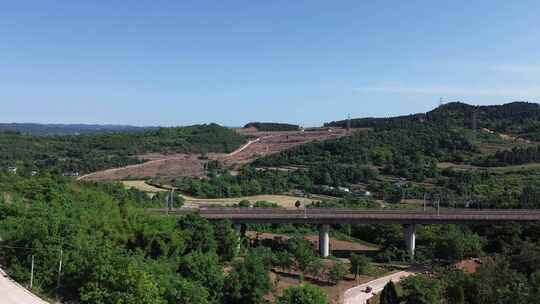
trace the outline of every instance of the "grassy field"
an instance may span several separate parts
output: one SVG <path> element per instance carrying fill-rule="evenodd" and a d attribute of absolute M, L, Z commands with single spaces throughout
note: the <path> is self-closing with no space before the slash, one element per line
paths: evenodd
<path fill-rule="evenodd" d="M 182 195 L 185 199 L 187 203 L 198 204 L 205 204 L 228 205 L 238 204 L 237 203 L 243 200 L 247 200 L 253 203 L 260 201 L 266 201 L 275 203 L 282 207 L 287 208 L 296 208 L 295 205 L 296 201 L 300 201 L 302 205 L 309 204 L 314 200 L 303 197 L 299 197 L 287 195 L 259 195 L 231 198 L 205 199 L 194 198 L 186 195 Z"/>
<path fill-rule="evenodd" d="M 143 180 L 126 180 L 121 183 L 127 188 L 133 188 L 137 189 L 141 191 L 152 193 L 162 192 L 167 190 L 153 186 L 148 184 Z"/>
<path fill-rule="evenodd" d="M 304 207 L 304 205 L 309 204 L 314 201 L 319 201 L 322 199 L 317 196 L 310 198 L 301 197 L 289 195 L 259 195 L 230 198 L 206 199 L 195 198 L 185 195 L 180 195 L 184 197 L 186 203 L 195 204 L 206 204 L 224 205 L 226 206 L 236 204 L 243 200 L 247 200 L 253 203 L 260 201 L 267 201 L 275 203 L 284 208 L 295 208 L 295 202 L 300 201 Z M 134 188 L 151 194 L 168 190 L 147 184 L 144 180 L 127 180 L 122 182 L 126 188 Z"/>

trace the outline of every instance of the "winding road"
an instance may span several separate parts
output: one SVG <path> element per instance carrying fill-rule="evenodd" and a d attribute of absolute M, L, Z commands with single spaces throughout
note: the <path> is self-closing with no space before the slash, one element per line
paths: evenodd
<path fill-rule="evenodd" d="M 225 156 L 229 156 L 227 157 L 233 156 L 247 148 L 252 144 L 260 141 L 261 139 L 269 137 L 267 136 L 265 137 L 260 137 L 254 140 L 251 140 L 249 141 L 245 144 L 239 148 Z"/>
<path fill-rule="evenodd" d="M 416 274 L 411 271 L 399 271 L 401 272 L 394 273 L 384 277 L 380 278 L 374 280 L 355 287 L 350 289 L 345 292 L 343 304 L 366 304 L 368 300 L 378 293 L 381 292 L 386 284 L 391 281 L 396 283 L 404 278 Z M 373 289 L 368 293 L 365 291 L 368 286 Z"/>
<path fill-rule="evenodd" d="M 0 304 L 49 304 L 49 303 L 41 299 L 7 276 L 7 274 L 0 268 Z"/>

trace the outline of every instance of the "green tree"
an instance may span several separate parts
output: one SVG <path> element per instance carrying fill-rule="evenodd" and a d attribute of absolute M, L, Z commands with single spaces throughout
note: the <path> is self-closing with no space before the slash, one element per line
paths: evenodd
<path fill-rule="evenodd" d="M 231 221 L 227 220 L 217 222 L 214 230 L 215 234 L 215 239 L 218 245 L 217 248 L 217 252 L 220 257 L 221 261 L 231 261 L 234 257 L 238 251 L 239 241 L 239 237 L 232 227 Z"/>
<path fill-rule="evenodd" d="M 279 251 L 274 254 L 273 259 L 273 265 L 274 265 L 280 268 L 284 271 L 288 270 L 292 267 L 294 262 L 292 256 L 289 252 L 285 251 Z"/>
<path fill-rule="evenodd" d="M 217 247 L 216 242 L 214 238 L 214 231 L 212 225 L 205 219 L 196 214 L 187 214 L 178 221 L 178 227 L 185 232 L 186 236 L 186 252 L 198 251 L 205 252 L 214 252 Z"/>
<path fill-rule="evenodd" d="M 289 250 L 293 255 L 299 269 L 303 272 L 305 272 L 310 264 L 316 259 L 316 255 L 314 254 L 313 249 L 310 242 L 304 239 L 300 238 L 294 238 L 289 241 Z"/>
<path fill-rule="evenodd" d="M 440 228 L 442 232 L 435 239 L 435 249 L 434 247 L 435 256 L 441 259 L 450 260 L 460 260 L 466 257 L 478 256 L 482 251 L 482 241 L 479 236 L 471 232 L 464 233 L 459 226 L 453 225 L 448 225 L 448 226 Z"/>
<path fill-rule="evenodd" d="M 274 259 L 274 256 L 271 249 L 267 247 L 261 246 L 257 246 L 259 247 L 254 248 L 251 250 L 251 254 L 256 256 L 260 258 L 264 265 L 265 269 L 269 271 L 272 267 Z"/>
<path fill-rule="evenodd" d="M 540 187 L 538 184 L 534 183 L 528 183 L 523 189 L 520 198 L 521 208 L 525 208 L 534 209 L 540 207 Z"/>
<path fill-rule="evenodd" d="M 157 217 L 144 217 L 139 220 L 137 224 L 133 224 L 135 236 L 130 242 L 130 245 L 138 248 L 142 248 L 147 256 L 152 258 L 167 257 L 174 257 L 180 255 L 185 249 L 183 234 L 178 231 L 175 227 L 176 223 L 175 219 L 165 219 Z"/>
<path fill-rule="evenodd" d="M 290 287 L 284 290 L 283 295 L 278 298 L 277 301 L 278 304 L 329 304 L 328 300 L 324 292 L 318 288 L 308 284 L 300 284 L 302 285 L 294 286 Z"/>
<path fill-rule="evenodd" d="M 202 286 L 198 283 L 184 279 L 179 281 L 175 289 L 176 289 L 173 301 L 174 303 L 197 304 L 207 304 L 212 303 L 208 300 L 209 296 L 208 290 Z"/>
<path fill-rule="evenodd" d="M 399 300 L 396 289 L 394 283 L 391 281 L 385 285 L 380 295 L 380 304 L 399 304 Z"/>
<path fill-rule="evenodd" d="M 243 261 L 239 260 L 234 261 L 232 269 L 226 279 L 225 288 L 225 302 L 231 304 L 255 304 L 262 303 L 264 295 L 269 292 L 271 288 L 271 284 L 267 269 L 264 264 L 263 258 L 256 254 L 250 252 Z"/>
<path fill-rule="evenodd" d="M 222 266 L 219 262 L 218 256 L 214 253 L 205 254 L 198 251 L 191 253 L 182 258 L 179 269 L 179 273 L 185 278 L 199 283 L 209 291 L 209 303 L 221 303 L 223 293 L 224 279 Z"/>
<path fill-rule="evenodd" d="M 249 200 L 241 200 L 238 204 L 239 207 L 244 208 L 248 208 L 252 205 L 251 204 Z"/>
<path fill-rule="evenodd" d="M 465 302 L 465 297 L 464 290 L 462 286 L 457 285 L 455 286 L 449 286 L 447 289 L 447 298 L 448 304 L 464 304 Z"/>
<path fill-rule="evenodd" d="M 144 304 L 163 304 L 165 303 L 161 297 L 162 291 L 152 279 L 149 274 L 140 270 L 135 264 L 129 264 L 126 269 L 116 269 L 114 273 L 109 273 L 101 278 L 97 281 L 88 282 L 81 288 L 80 295 L 81 303 L 95 303 L 114 304 L 118 303 L 135 304 L 139 303 Z"/>
<path fill-rule="evenodd" d="M 335 284 L 339 283 L 339 281 L 343 280 L 343 278 L 347 275 L 348 271 L 348 270 L 344 263 L 340 261 L 335 261 L 333 266 L 330 269 L 328 273 L 328 280 Z"/>
<path fill-rule="evenodd" d="M 384 200 L 389 203 L 393 204 L 397 204 L 400 203 L 403 198 L 403 191 L 402 187 L 405 187 L 403 186 L 401 187 L 393 185 L 388 185 L 384 190 Z"/>
<path fill-rule="evenodd" d="M 369 260 L 366 256 L 353 253 L 351 255 L 349 259 L 350 263 L 350 273 L 354 275 L 356 280 L 358 275 L 363 274 L 368 270 L 369 266 Z"/>
<path fill-rule="evenodd" d="M 256 201 L 253 206 L 255 208 L 279 208 L 279 206 L 277 203 L 266 201 Z"/>
<path fill-rule="evenodd" d="M 404 279 L 401 284 L 403 288 L 404 292 L 404 299 L 406 304 L 433 304 L 442 303 L 442 287 L 441 282 L 434 278 L 432 278 L 422 275 L 417 275 L 415 276 L 411 276 Z"/>
<path fill-rule="evenodd" d="M 474 288 L 469 296 L 466 292 L 466 299 L 472 298 L 474 303 L 528 303 L 527 294 L 530 292 L 526 276 L 512 269 L 506 259 L 499 257 L 492 261 L 488 261 L 481 266 L 474 275 Z"/>
<path fill-rule="evenodd" d="M 303 271 L 306 274 L 308 274 L 314 278 L 318 278 L 322 275 L 324 268 L 324 264 L 322 259 L 316 257 L 310 261 Z"/>

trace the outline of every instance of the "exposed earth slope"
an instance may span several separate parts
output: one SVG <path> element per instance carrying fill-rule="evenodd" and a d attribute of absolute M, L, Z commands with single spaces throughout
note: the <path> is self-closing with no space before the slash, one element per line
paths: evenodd
<path fill-rule="evenodd" d="M 115 180 L 157 178 L 164 180 L 169 180 L 180 177 L 198 177 L 206 175 L 205 166 L 210 160 L 216 160 L 228 167 L 234 169 L 240 165 L 250 163 L 261 157 L 278 153 L 285 150 L 313 141 L 321 141 L 343 137 L 349 133 L 344 129 L 338 128 L 320 129 L 313 131 L 260 132 L 253 128 L 235 129 L 240 135 L 247 135 L 254 138 L 231 153 L 210 153 L 205 157 L 193 154 L 163 154 L 155 153 L 142 155 L 138 157 L 147 161 L 144 163 L 100 171 L 84 175 L 79 179 L 83 180 L 96 181 Z"/>

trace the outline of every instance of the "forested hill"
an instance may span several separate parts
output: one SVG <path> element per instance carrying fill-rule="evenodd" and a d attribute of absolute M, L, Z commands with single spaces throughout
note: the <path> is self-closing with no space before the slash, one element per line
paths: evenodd
<path fill-rule="evenodd" d="M 0 167 L 16 166 L 30 170 L 76 171 L 83 173 L 114 167 L 122 166 L 141 162 L 135 156 L 139 154 L 152 152 L 169 153 L 195 153 L 218 152 L 231 152 L 245 142 L 246 138 L 230 129 L 214 124 L 207 124 L 184 127 L 164 128 L 135 133 L 129 132 L 60 136 L 35 136 L 9 132 L 0 132 Z"/>
<path fill-rule="evenodd" d="M 0 123 L 0 131 L 6 131 L 38 136 L 59 135 L 67 135 L 90 134 L 104 133 L 127 132 L 142 132 L 159 129 L 157 127 L 141 127 L 125 125 L 109 125 L 87 124 L 49 124 L 27 123 Z"/>
<path fill-rule="evenodd" d="M 298 125 L 282 123 L 262 122 L 250 122 L 243 127 L 246 128 L 251 128 L 251 127 L 255 128 L 259 131 L 296 131 L 300 129 Z"/>
<path fill-rule="evenodd" d="M 496 132 L 513 134 L 517 136 L 532 140 L 540 140 L 540 105 L 536 103 L 522 102 L 514 102 L 501 105 L 475 106 L 459 102 L 453 102 L 441 106 L 429 112 L 410 115 L 386 118 L 365 118 L 351 119 L 351 127 L 355 128 L 380 127 L 418 122 L 430 122 L 449 127 L 456 127 L 473 128 L 475 115 L 477 128 L 485 128 Z M 347 127 L 347 120 L 328 122 L 324 126 Z"/>
<path fill-rule="evenodd" d="M 403 123 L 415 121 L 420 121 L 425 119 L 425 114 L 410 114 L 412 115 L 401 116 L 382 118 L 375 118 L 371 117 L 350 119 L 350 126 L 353 128 L 371 128 L 388 125 L 389 124 Z M 339 121 L 334 121 L 324 124 L 325 127 L 337 127 L 346 128 L 348 125 L 348 120 L 343 120 Z"/>
<path fill-rule="evenodd" d="M 530 189 L 540 189 L 540 183 L 536 178 L 539 171 L 532 163 L 540 163 L 540 149 L 536 143 L 494 133 L 499 132 L 534 140 L 540 137 L 540 108 L 538 104 L 517 102 L 498 106 L 472 106 L 461 103 L 449 103 L 427 113 L 384 119 L 361 119 L 353 121 L 353 127 L 371 127 L 369 131 L 353 131 L 351 135 L 336 140 L 306 144 L 277 154 L 258 159 L 254 164 L 260 167 L 294 166 L 304 168 L 309 172 L 314 184 L 351 187 L 361 183 L 368 184 L 372 193 L 381 193 L 381 197 L 401 193 L 402 189 L 391 182 L 397 178 L 413 185 L 407 192 L 416 193 L 414 198 L 421 199 L 423 193 L 436 194 L 448 203 L 460 200 L 479 205 L 502 208 L 530 206 L 537 206 L 540 190 L 529 191 L 525 185 L 531 184 Z M 485 170 L 480 167 L 499 167 L 530 164 L 528 169 L 515 168 L 510 171 Z M 334 126 L 343 126 L 347 121 L 330 123 Z M 477 129 L 472 128 L 475 116 Z M 534 199 L 529 199 L 529 192 L 533 193 Z M 366 170 L 371 170 L 374 174 L 368 174 Z"/>

